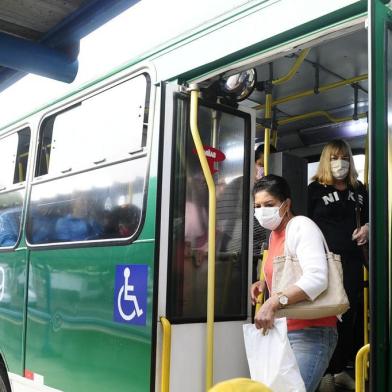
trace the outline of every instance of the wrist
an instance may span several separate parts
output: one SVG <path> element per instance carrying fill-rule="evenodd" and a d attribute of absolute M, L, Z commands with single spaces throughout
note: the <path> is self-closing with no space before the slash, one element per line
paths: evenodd
<path fill-rule="evenodd" d="M 282 309 L 286 307 L 287 306 L 289 302 L 289 298 L 282 292 L 278 292 L 277 294 L 276 292 L 277 299 L 277 303 L 278 309 Z"/>

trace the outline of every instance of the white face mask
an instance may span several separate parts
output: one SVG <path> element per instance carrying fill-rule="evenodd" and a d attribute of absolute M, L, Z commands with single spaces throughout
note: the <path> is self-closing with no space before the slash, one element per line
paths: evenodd
<path fill-rule="evenodd" d="M 262 227 L 263 227 L 269 230 L 275 230 L 281 223 L 284 215 L 281 217 L 279 214 L 280 209 L 285 202 L 283 202 L 280 207 L 263 207 L 255 208 L 254 215 Z"/>
<path fill-rule="evenodd" d="M 349 171 L 350 164 L 348 161 L 341 159 L 336 159 L 338 160 L 333 160 L 330 162 L 332 175 L 335 179 L 340 180 L 345 179 Z"/>

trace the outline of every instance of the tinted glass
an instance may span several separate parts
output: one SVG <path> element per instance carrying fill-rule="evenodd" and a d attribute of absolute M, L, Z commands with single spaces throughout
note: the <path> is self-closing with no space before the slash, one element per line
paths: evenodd
<path fill-rule="evenodd" d="M 27 237 L 30 244 L 54 243 L 111 239 L 116 238 L 130 238 L 137 230 L 141 220 L 143 202 L 144 186 L 147 158 L 145 157 L 115 165 L 39 184 L 33 187 L 32 191 L 27 223 Z"/>
<path fill-rule="evenodd" d="M 27 221 L 27 240 L 31 245 L 131 238 L 137 231 L 141 222 L 147 166 L 147 153 L 146 149 L 149 96 L 149 78 L 147 74 L 143 74 L 105 90 L 47 118 L 42 122 L 36 169 L 36 176 L 41 178 L 33 183 Z"/>
<path fill-rule="evenodd" d="M 0 191 L 8 188 L 13 184 L 24 182 L 26 178 L 26 173 L 30 140 L 30 128 L 25 128 L 1 139 L 0 140 Z"/>
<path fill-rule="evenodd" d="M 26 179 L 27 167 L 30 139 L 30 128 L 25 128 L 4 138 L 0 139 L 0 221 L 0 247 L 13 247 L 17 242 L 19 235 L 25 190 L 19 186 L 24 183 Z"/>
<path fill-rule="evenodd" d="M 199 110 L 199 127 L 204 147 L 214 172 L 217 200 L 216 245 L 216 306 L 215 310 L 217 319 L 243 317 L 246 312 L 247 256 L 249 199 L 249 186 L 244 186 L 250 181 L 247 174 L 249 169 L 245 163 L 249 150 L 246 146 L 248 127 L 247 117 L 230 111 L 226 112 L 218 111 L 212 108 L 201 106 Z M 203 319 L 206 315 L 208 239 L 208 190 L 190 133 L 187 116 L 188 102 L 178 98 L 177 105 L 175 157 L 174 178 L 172 233 L 171 270 L 169 286 L 170 298 L 169 311 L 172 321 Z"/>
<path fill-rule="evenodd" d="M 45 119 L 41 127 L 41 138 L 38 161 L 36 172 L 37 176 L 48 174 L 56 175 L 90 167 L 99 163 L 110 162 L 128 158 L 134 153 L 141 150 L 146 144 L 146 132 L 148 108 L 147 90 L 149 85 L 149 79 L 147 75 L 141 75 L 104 91 Z"/>
<path fill-rule="evenodd" d="M 11 247 L 15 245 L 18 239 L 20 226 L 23 203 L 24 193 L 24 189 L 20 190 L 0 194 L 0 247 Z"/>

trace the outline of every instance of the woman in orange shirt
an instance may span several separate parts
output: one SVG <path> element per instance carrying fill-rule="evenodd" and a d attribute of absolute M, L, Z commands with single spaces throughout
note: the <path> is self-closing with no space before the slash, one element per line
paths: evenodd
<path fill-rule="evenodd" d="M 259 294 L 264 291 L 265 284 L 271 289 L 274 257 L 283 255 L 285 242 L 288 253 L 297 256 L 303 272 L 301 278 L 293 285 L 281 293 L 273 294 L 261 307 L 255 316 L 255 324 L 257 328 L 267 330 L 273 328 L 276 310 L 291 304 L 306 300 L 313 300 L 328 287 L 328 269 L 322 235 L 315 223 L 305 216 L 294 216 L 291 207 L 291 198 L 289 186 L 283 178 L 275 175 L 267 175 L 254 184 L 255 216 L 261 226 L 271 231 L 267 261 L 264 268 L 265 282 L 255 282 L 251 287 L 251 297 L 254 305 Z M 288 337 L 296 358 L 307 392 L 315 391 L 327 367 L 337 342 L 336 322 L 337 318 L 333 316 L 316 319 L 304 320 L 287 319 Z M 289 235 L 285 232 L 289 221 L 291 221 Z"/>

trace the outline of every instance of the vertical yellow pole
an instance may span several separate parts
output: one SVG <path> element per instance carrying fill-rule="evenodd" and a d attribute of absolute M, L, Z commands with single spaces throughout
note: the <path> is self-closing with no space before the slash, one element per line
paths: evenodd
<path fill-rule="evenodd" d="M 355 391 L 358 392 L 364 392 L 365 390 L 365 385 L 364 381 L 365 377 L 363 372 L 365 367 L 363 362 L 367 360 L 366 359 L 370 350 L 370 346 L 371 345 L 367 344 L 359 350 L 356 356 L 355 365 Z"/>
<path fill-rule="evenodd" d="M 268 251 L 267 250 L 263 250 L 262 259 L 260 267 L 260 272 L 259 277 L 258 277 L 260 281 L 265 281 L 264 270 L 264 265 L 266 261 L 268 255 Z M 261 306 L 264 301 L 264 293 L 260 293 L 257 299 L 257 301 L 255 311 L 257 313 Z"/>
<path fill-rule="evenodd" d="M 369 291 L 368 285 L 369 279 L 369 273 L 366 267 L 363 268 L 364 290 L 364 335 L 364 347 L 369 345 Z M 368 189 L 369 163 L 369 132 L 367 132 L 365 144 L 365 153 L 364 176 L 364 184 L 367 190 Z M 368 379 L 367 354 L 365 354 L 365 359 L 363 362 L 363 366 L 364 376 L 366 380 Z"/>
<path fill-rule="evenodd" d="M 209 207 L 208 230 L 208 273 L 207 296 L 207 326 L 206 349 L 206 392 L 213 386 L 213 364 L 214 342 L 214 311 L 215 279 L 215 243 L 216 221 L 216 199 L 215 184 L 210 170 L 208 164 L 198 128 L 197 118 L 198 116 L 198 96 L 199 90 L 197 84 L 193 84 L 188 88 L 191 93 L 190 112 L 190 122 L 191 132 L 207 185 L 209 193 Z"/>
<path fill-rule="evenodd" d="M 265 175 L 269 174 L 269 166 L 270 144 L 270 137 L 271 129 L 266 127 L 265 129 L 264 146 L 264 171 Z M 264 118 L 270 120 L 272 115 L 272 96 L 271 92 L 266 94 L 265 114 Z"/>
<path fill-rule="evenodd" d="M 23 182 L 24 176 L 23 170 L 23 166 L 21 162 L 18 163 L 19 175 L 19 182 Z"/>
<path fill-rule="evenodd" d="M 160 320 L 162 325 L 163 331 L 162 357 L 161 362 L 161 392 L 170 392 L 170 366 L 171 344 L 171 325 L 169 321 L 165 317 L 161 317 Z"/>
<path fill-rule="evenodd" d="M 364 280 L 364 335 L 364 345 L 369 344 L 369 337 L 368 314 L 368 304 L 369 300 L 368 295 L 369 297 L 368 281 L 369 277 L 367 268 L 363 268 Z M 365 154 L 364 177 L 364 184 L 367 189 L 368 187 L 368 181 L 369 163 L 368 136 L 368 132 L 367 134 L 365 148 Z"/>

